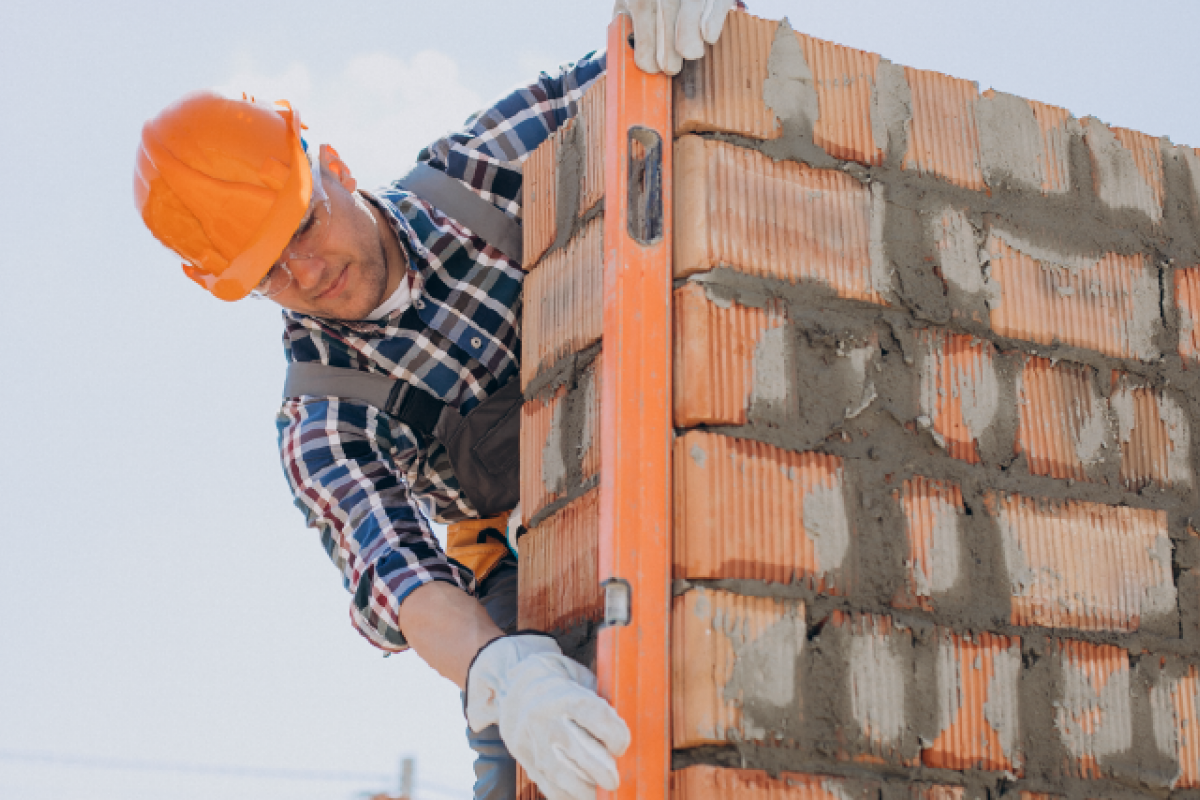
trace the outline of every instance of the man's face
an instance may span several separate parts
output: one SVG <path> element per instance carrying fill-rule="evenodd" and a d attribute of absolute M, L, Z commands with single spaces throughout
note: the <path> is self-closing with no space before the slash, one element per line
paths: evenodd
<path fill-rule="evenodd" d="M 308 257 L 289 259 L 286 264 L 293 278 L 285 289 L 271 297 L 278 305 L 310 316 L 347 320 L 361 320 L 384 301 L 388 280 L 388 261 L 385 255 L 384 235 L 391 235 L 380 213 L 355 191 L 356 184 L 345 165 L 324 146 L 321 152 L 321 180 L 329 200 L 327 226 L 319 245 Z"/>

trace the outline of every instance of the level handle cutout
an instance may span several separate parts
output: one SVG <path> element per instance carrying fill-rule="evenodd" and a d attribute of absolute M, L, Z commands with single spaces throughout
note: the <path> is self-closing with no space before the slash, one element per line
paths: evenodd
<path fill-rule="evenodd" d="M 661 136 L 654 130 L 641 126 L 631 126 L 628 131 L 628 182 L 627 227 L 630 237 L 643 246 L 655 244 L 661 240 L 663 235 L 663 144 Z"/>

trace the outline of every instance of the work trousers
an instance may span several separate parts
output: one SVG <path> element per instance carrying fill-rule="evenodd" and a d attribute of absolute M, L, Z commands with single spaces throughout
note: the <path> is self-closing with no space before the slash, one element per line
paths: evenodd
<path fill-rule="evenodd" d="M 474 764 L 476 779 L 474 790 L 474 800 L 516 800 L 516 763 L 501 740 L 498 725 L 490 725 L 477 734 L 468 727 L 467 732 L 468 742 L 477 755 Z M 478 598 L 495 624 L 507 634 L 516 631 L 517 615 L 517 562 L 508 554 L 483 582 L 477 593 Z"/>

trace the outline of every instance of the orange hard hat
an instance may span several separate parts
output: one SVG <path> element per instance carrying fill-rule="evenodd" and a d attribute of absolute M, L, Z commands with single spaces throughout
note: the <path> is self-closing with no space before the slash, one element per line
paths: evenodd
<path fill-rule="evenodd" d="M 135 167 L 134 194 L 136 207 L 153 235 L 184 259 L 184 272 L 216 297 L 229 301 L 241 299 L 252 291 L 279 258 L 304 217 L 312 195 L 313 177 L 301 138 L 299 115 L 285 102 L 272 106 L 248 100 L 232 100 L 210 92 L 197 92 L 170 106 L 144 125 Z"/>

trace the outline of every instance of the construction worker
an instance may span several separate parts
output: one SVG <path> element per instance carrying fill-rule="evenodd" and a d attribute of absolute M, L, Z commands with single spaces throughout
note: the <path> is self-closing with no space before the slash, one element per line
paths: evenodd
<path fill-rule="evenodd" d="M 196 283 L 226 302 L 257 294 L 282 306 L 289 379 L 277 424 L 283 467 L 298 504 L 352 593 L 351 622 L 369 642 L 390 653 L 412 647 L 428 664 L 462 689 L 471 745 L 477 752 L 475 797 L 498 800 L 515 797 L 514 755 L 549 800 L 593 798 L 597 786 L 612 790 L 619 784 L 615 760 L 629 745 L 629 729 L 596 691 L 591 672 L 563 655 L 554 638 L 537 632 L 515 633 L 517 562 L 509 538 L 516 533 L 519 384 L 521 163 L 537 146 L 575 114 L 580 97 L 604 71 L 604 55 L 590 56 L 507 96 L 420 153 L 416 170 L 373 194 L 359 189 L 349 167 L 331 146 L 309 147 L 296 109 L 202 93 L 187 96 L 145 124 L 137 156 L 134 201 L 149 231 L 184 259 L 183 271 Z M 633 16 L 637 65 L 649 71 L 679 72 L 682 58 L 698 58 L 718 36 L 733 0 L 618 0 L 616 12 Z M 446 553 L 432 534 L 428 520 L 449 523 Z"/>

